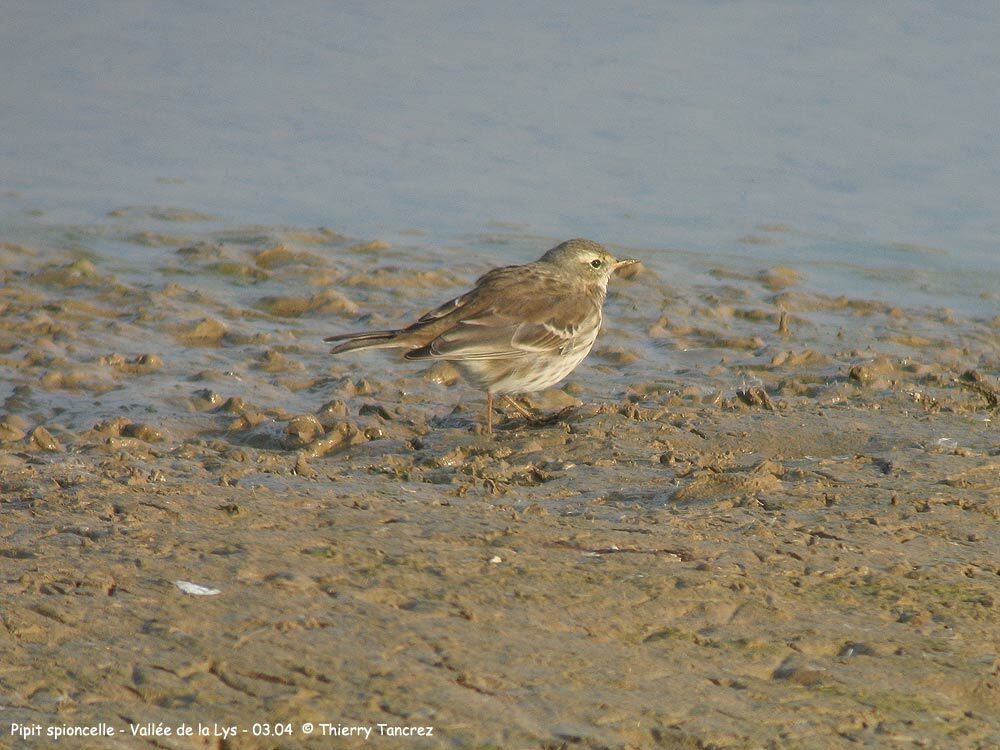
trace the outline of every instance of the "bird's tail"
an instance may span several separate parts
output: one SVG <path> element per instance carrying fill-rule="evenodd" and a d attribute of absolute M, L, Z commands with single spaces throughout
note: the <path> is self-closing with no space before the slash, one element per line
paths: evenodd
<path fill-rule="evenodd" d="M 396 339 L 400 330 L 382 330 L 353 333 L 341 334 L 324 338 L 324 342 L 343 342 L 331 349 L 331 355 L 354 350 L 370 348 L 388 348 L 400 346 Z"/>

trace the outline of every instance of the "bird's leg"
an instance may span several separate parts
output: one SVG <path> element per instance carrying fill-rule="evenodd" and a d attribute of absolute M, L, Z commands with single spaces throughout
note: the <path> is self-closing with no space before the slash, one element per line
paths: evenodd
<path fill-rule="evenodd" d="M 512 406 L 532 425 L 545 425 L 554 423 L 565 418 L 574 411 L 574 406 L 569 406 L 553 414 L 547 415 L 542 415 L 534 414 L 511 397 L 505 395 L 504 398 L 508 404 Z"/>
<path fill-rule="evenodd" d="M 487 390 L 486 397 L 486 434 L 492 434 L 493 410 L 493 393 Z"/>
<path fill-rule="evenodd" d="M 531 412 L 508 395 L 504 395 L 505 402 L 513 407 L 527 420 L 532 423 L 537 421 L 537 416 L 531 413 Z"/>

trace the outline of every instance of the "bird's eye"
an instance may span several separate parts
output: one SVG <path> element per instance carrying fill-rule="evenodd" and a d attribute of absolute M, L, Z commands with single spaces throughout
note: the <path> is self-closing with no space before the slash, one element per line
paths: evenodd
<path fill-rule="evenodd" d="M 601 267 L 603 264 L 602 260 L 597 259 L 593 259 L 590 264 L 593 268 L 597 269 Z"/>

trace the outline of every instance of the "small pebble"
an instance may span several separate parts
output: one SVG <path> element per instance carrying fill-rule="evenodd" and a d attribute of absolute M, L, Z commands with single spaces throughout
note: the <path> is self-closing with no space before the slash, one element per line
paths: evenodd
<path fill-rule="evenodd" d="M 38 425 L 30 434 L 30 441 L 37 447 L 43 450 L 53 452 L 57 452 L 62 450 L 60 443 L 52 436 L 46 428 Z"/>

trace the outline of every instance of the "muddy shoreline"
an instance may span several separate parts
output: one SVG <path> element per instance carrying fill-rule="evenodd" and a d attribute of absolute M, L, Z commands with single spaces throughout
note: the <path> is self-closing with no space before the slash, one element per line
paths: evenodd
<path fill-rule="evenodd" d="M 128 207 L 99 225 L 25 230 L 2 239 L 0 473 L 4 602 L 0 693 L 8 723 L 49 726 L 237 725 L 235 737 L 104 737 L 106 747 L 607 747 L 991 747 L 1000 742 L 1000 542 L 1000 444 L 996 432 L 1000 333 L 995 300 L 984 299 L 982 316 L 816 293 L 801 268 L 693 264 L 681 250 L 651 254 L 640 273 L 612 282 L 604 330 L 590 359 L 560 389 L 532 398 L 534 407 L 566 415 L 540 427 L 509 415 L 492 438 L 480 434 L 482 399 L 445 366 L 420 367 L 381 353 L 329 358 L 323 334 L 398 324 L 465 287 L 501 255 L 534 257 L 555 242 L 514 234 L 479 238 L 467 249 L 391 246 L 320 229 L 215 226 L 200 212 Z M 306 722 L 336 726 L 434 727 L 434 736 L 385 739 L 302 733 Z M 289 736 L 254 736 L 253 724 L 292 724 Z M 45 742 L 11 738 L 5 725 L 0 742 L 13 748 Z M 178 580 L 219 592 L 186 594 Z M 94 746 L 69 737 L 60 746 Z"/>

